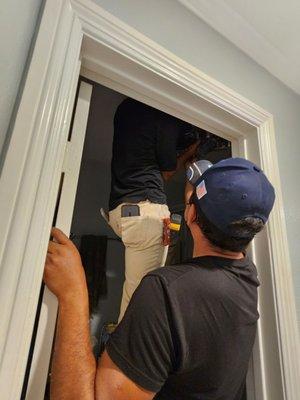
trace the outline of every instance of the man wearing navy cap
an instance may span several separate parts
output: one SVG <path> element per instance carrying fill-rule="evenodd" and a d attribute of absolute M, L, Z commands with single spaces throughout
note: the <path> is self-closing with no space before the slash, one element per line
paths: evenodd
<path fill-rule="evenodd" d="M 212 400 L 241 400 L 247 369 L 255 337 L 258 316 L 257 305 L 257 289 L 259 283 L 255 266 L 246 254 L 246 248 L 254 237 L 266 224 L 275 200 L 274 189 L 260 168 L 245 159 L 231 158 L 219 162 L 205 170 L 200 162 L 194 163 L 188 176 L 192 185 L 192 193 L 188 194 L 185 218 L 194 239 L 193 258 L 184 264 L 171 266 L 151 272 L 144 278 L 135 292 L 123 319 L 111 337 L 97 366 L 89 342 L 87 291 L 80 258 L 74 246 L 62 232 L 54 229 L 52 234 L 58 243 L 50 242 L 45 270 L 45 282 L 58 298 L 60 306 L 55 352 L 52 368 L 52 399 L 148 400 L 152 399 L 169 400 L 187 400 L 191 399 Z"/>

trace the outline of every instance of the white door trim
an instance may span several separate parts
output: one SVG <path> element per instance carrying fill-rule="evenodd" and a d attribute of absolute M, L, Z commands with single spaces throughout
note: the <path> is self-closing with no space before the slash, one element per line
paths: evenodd
<path fill-rule="evenodd" d="M 67 143 L 62 169 L 63 177 L 59 201 L 57 208 L 56 226 L 60 229 L 67 235 L 69 235 L 71 226 L 79 176 L 84 143 L 88 119 L 91 98 L 93 86 L 85 82 L 80 81 L 78 95 L 76 104 L 71 136 Z M 30 367 L 30 371 L 26 395 L 27 400 L 41 399 L 44 397 L 49 369 L 49 361 L 51 357 L 51 353 L 57 316 L 57 308 L 58 306 L 56 297 L 45 286 L 39 317 L 32 360 Z"/>
<path fill-rule="evenodd" d="M 0 381 L 0 390 L 3 400 L 14 400 L 19 398 L 28 353 L 43 269 L 43 264 L 56 198 L 78 75 L 78 61 L 82 38 L 89 38 L 167 81 L 172 83 L 183 92 L 191 94 L 257 128 L 255 136 L 246 134 L 240 142 L 245 154 L 252 151 L 254 141 L 258 140 L 259 162 L 276 188 L 277 198 L 266 234 L 266 257 L 270 259 L 270 267 L 272 278 L 270 282 L 275 304 L 274 313 L 277 333 L 270 344 L 266 333 L 267 316 L 263 313 L 258 338 L 258 365 L 256 381 L 263 388 L 260 400 L 267 400 L 268 389 L 274 382 L 268 382 L 269 372 L 267 368 L 270 355 L 270 346 L 278 350 L 280 357 L 280 382 L 285 400 L 296 400 L 300 392 L 299 363 L 300 356 L 295 304 L 279 175 L 273 120 L 272 115 L 220 83 L 209 77 L 136 31 L 88 0 L 47 0 L 39 32 L 9 147 L 3 167 L 0 182 L 1 207 L 0 212 L 1 227 L 0 238 L 0 304 L 1 308 L 0 347 L 1 362 Z M 263 251 L 258 245 L 257 257 Z"/>

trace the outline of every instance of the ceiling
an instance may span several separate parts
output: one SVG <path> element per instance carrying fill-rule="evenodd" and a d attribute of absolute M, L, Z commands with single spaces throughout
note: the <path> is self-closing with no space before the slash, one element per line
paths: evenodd
<path fill-rule="evenodd" d="M 272 74 L 297 93 L 300 94 L 300 0 L 177 0 L 182 4 L 207 23 L 229 40 Z"/>

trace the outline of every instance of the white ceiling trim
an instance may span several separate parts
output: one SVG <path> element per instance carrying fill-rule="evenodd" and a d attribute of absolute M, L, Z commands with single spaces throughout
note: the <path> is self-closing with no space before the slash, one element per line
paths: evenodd
<path fill-rule="evenodd" d="M 221 0 L 177 0 L 187 8 L 239 48 L 264 68 L 298 94 L 300 94 L 300 63 L 295 64 L 295 61 L 290 59 L 272 44 L 262 35 L 246 20 L 243 17 Z M 297 40 L 295 37 L 291 40 Z"/>

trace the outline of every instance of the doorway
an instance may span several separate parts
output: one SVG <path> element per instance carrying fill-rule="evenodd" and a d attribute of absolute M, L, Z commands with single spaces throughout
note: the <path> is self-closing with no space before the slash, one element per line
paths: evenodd
<path fill-rule="evenodd" d="M 101 346 L 101 334 L 106 325 L 117 322 L 124 278 L 124 246 L 100 214 L 101 207 L 107 210 L 110 191 L 110 164 L 112 151 L 113 129 L 113 119 L 118 106 L 128 96 L 98 83 L 83 78 L 79 81 L 85 81 L 92 86 L 92 91 L 77 189 L 71 226 L 71 237 L 81 253 L 86 271 L 90 300 L 90 312 L 91 334 L 94 353 L 98 357 Z M 202 157 L 214 163 L 220 160 L 231 156 L 231 142 L 207 131 L 203 131 L 201 142 L 203 146 Z M 169 208 L 172 213 L 183 215 L 185 204 L 184 197 L 185 179 L 185 171 L 181 169 L 165 186 Z M 167 265 L 184 261 L 192 256 L 192 241 L 183 219 L 180 234 L 171 248 L 168 257 Z M 43 385 L 43 379 L 37 380 L 31 376 L 26 399 L 33 400 L 33 393 L 38 393 L 32 385 Z M 38 375 L 42 376 L 41 371 L 42 365 L 38 363 L 34 368 L 34 375 L 38 370 Z M 49 385 L 47 385 L 45 400 L 49 400 Z M 39 353 L 43 355 L 43 348 L 35 348 Z"/>
<path fill-rule="evenodd" d="M 113 129 L 113 119 L 118 106 L 128 96 L 92 81 L 88 81 L 93 87 L 86 133 L 71 228 L 71 236 L 78 248 L 82 248 L 82 240 L 86 241 L 84 246 L 90 246 L 101 259 L 97 250 L 97 242 L 104 241 L 103 248 L 105 248 L 105 261 L 103 267 L 105 271 L 105 284 L 101 284 L 101 280 L 99 276 L 98 288 L 90 283 L 91 300 L 95 305 L 96 311 L 92 313 L 91 328 L 95 343 L 100 340 L 99 335 L 104 325 L 117 322 L 124 278 L 124 247 L 122 243 L 100 214 L 100 208 L 108 209 L 108 203 L 110 192 L 110 164 L 112 151 Z M 185 206 L 184 201 L 185 171 L 181 169 L 165 186 L 169 208 L 171 213 L 183 214 Z M 231 156 L 231 142 L 206 131 L 206 149 L 203 157 L 213 162 Z M 172 253 L 172 260 L 169 254 L 168 260 L 174 263 L 183 261 L 191 257 L 191 240 L 183 219 L 182 218 L 181 235 L 178 239 Z M 93 274 L 91 270 L 90 275 L 92 280 Z M 93 299 L 92 292 L 97 298 Z"/>
<path fill-rule="evenodd" d="M 101 333 L 107 324 L 117 322 L 124 278 L 124 246 L 101 216 L 100 207 L 107 209 L 110 190 L 110 165 L 112 149 L 114 115 L 119 105 L 127 96 L 119 92 L 82 77 L 79 81 L 77 99 L 68 140 L 68 149 L 61 181 L 55 216 L 55 224 L 63 224 L 71 218 L 71 237 L 81 253 L 86 271 L 90 300 L 91 334 L 95 356 L 99 355 L 101 344 Z M 49 370 L 51 347 L 54 331 L 56 303 L 49 291 L 42 288 L 36 319 L 36 326 L 31 345 L 31 349 L 24 381 L 22 398 L 29 400 L 43 396 L 46 387 L 45 399 L 49 398 Z M 201 130 L 201 157 L 214 163 L 220 160 L 231 156 L 231 142 L 207 131 Z M 181 169 L 165 186 L 170 212 L 183 216 L 185 205 L 184 197 L 185 179 L 185 171 Z M 168 265 L 184 261 L 192 256 L 192 240 L 183 219 L 180 233 L 170 249 L 167 261 Z M 45 304 L 51 312 L 49 321 L 49 311 L 45 314 Z M 72 156 L 68 157 L 71 150 Z M 72 164 L 68 165 L 70 159 Z"/>

